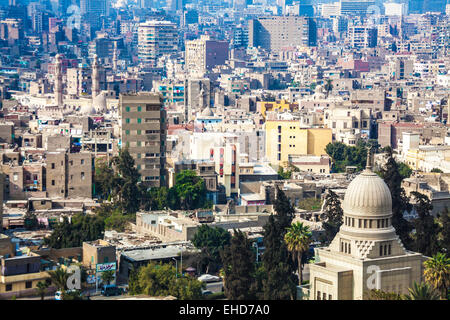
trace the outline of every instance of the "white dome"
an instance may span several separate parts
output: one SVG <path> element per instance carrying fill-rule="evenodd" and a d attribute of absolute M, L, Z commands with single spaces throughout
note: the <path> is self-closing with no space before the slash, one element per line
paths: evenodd
<path fill-rule="evenodd" d="M 343 209 L 345 214 L 376 216 L 380 215 L 381 216 L 392 215 L 392 199 L 390 191 L 385 182 L 376 174 L 370 170 L 366 169 L 353 180 L 349 185 L 345 194 L 343 205 Z"/>
<path fill-rule="evenodd" d="M 84 115 L 91 115 L 96 114 L 96 110 L 92 104 L 91 103 L 87 103 L 83 105 L 80 110 L 80 113 Z"/>
<path fill-rule="evenodd" d="M 97 113 L 101 113 L 106 112 L 107 108 L 107 104 L 106 97 L 104 92 L 102 92 L 99 94 L 93 99 L 92 104 L 95 109 L 95 110 Z"/>

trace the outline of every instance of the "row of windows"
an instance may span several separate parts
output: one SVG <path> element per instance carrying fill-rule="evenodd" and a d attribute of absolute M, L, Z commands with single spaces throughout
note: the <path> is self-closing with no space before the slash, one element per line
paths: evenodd
<path fill-rule="evenodd" d="M 163 123 L 164 121 L 164 119 L 162 118 L 145 118 L 145 123 Z M 142 119 L 141 118 L 137 118 L 135 122 L 139 124 L 142 123 Z M 130 118 L 126 118 L 126 123 L 129 124 L 131 123 L 131 119 Z"/>
<path fill-rule="evenodd" d="M 145 107 L 145 111 L 160 111 L 161 107 L 157 105 L 156 106 L 148 105 Z M 137 106 L 136 110 L 138 111 L 136 112 L 141 112 L 143 108 L 141 106 Z M 129 112 L 131 111 L 131 107 L 130 106 L 126 106 L 125 110 L 127 111 L 125 112 Z"/>
<path fill-rule="evenodd" d="M 341 252 L 349 254 L 351 254 L 351 246 L 350 242 L 342 241 L 341 244 Z"/>
<path fill-rule="evenodd" d="M 384 228 L 389 226 L 389 218 L 379 219 L 358 219 L 347 217 L 345 217 L 344 222 L 344 224 L 348 226 L 355 227 L 355 219 L 358 226 L 358 228 Z"/>
<path fill-rule="evenodd" d="M 330 294 L 328 294 L 328 299 L 327 299 L 327 295 L 324 291 L 323 294 L 321 291 L 317 291 L 317 300 L 328 300 L 332 300 L 332 295 Z"/>
<path fill-rule="evenodd" d="M 391 255 L 391 244 L 380 244 L 379 251 L 379 255 L 382 256 Z"/>
<path fill-rule="evenodd" d="M 159 133 L 164 134 L 164 130 L 145 130 L 145 134 L 155 134 Z M 136 133 L 137 135 L 141 135 L 142 134 L 142 130 L 136 130 Z M 130 135 L 130 130 L 125 130 L 126 135 Z"/>

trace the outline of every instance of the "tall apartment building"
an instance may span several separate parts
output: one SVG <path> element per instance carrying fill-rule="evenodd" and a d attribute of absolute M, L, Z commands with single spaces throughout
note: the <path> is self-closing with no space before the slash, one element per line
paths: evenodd
<path fill-rule="evenodd" d="M 377 46 L 377 28 L 361 25 L 363 26 L 348 26 L 348 37 L 353 48 L 359 49 L 366 48 L 373 48 Z"/>
<path fill-rule="evenodd" d="M 166 148 L 166 112 L 163 108 L 163 101 L 159 94 L 144 92 L 140 92 L 136 94 L 120 94 L 119 100 L 121 123 L 122 147 L 127 147 L 131 155 L 134 159 L 138 170 L 141 175 L 142 182 L 150 187 L 158 187 L 163 186 L 167 183 L 165 166 L 166 162 L 165 152 Z"/>
<path fill-rule="evenodd" d="M 266 154 L 270 163 L 273 165 L 285 165 L 288 163 L 290 155 L 311 155 L 320 156 L 326 154 L 325 149 L 326 145 L 332 142 L 332 130 L 328 128 L 307 128 L 301 127 L 299 121 L 277 120 L 266 121 Z"/>
<path fill-rule="evenodd" d="M 224 41 L 212 40 L 208 35 L 202 35 L 200 39 L 190 40 L 192 41 L 186 41 L 185 53 L 186 69 L 190 71 L 204 72 L 211 69 L 217 65 L 223 65 L 228 58 L 229 45 L 228 41 Z"/>
<path fill-rule="evenodd" d="M 151 20 L 144 23 L 141 23 L 138 28 L 138 56 L 139 60 L 143 65 L 152 67 L 156 66 L 157 59 L 162 55 L 177 52 L 178 48 L 178 32 L 176 24 L 168 21 L 161 21 Z"/>
<path fill-rule="evenodd" d="M 339 4 L 339 11 L 340 15 L 364 16 L 373 12 L 372 7 L 373 9 L 376 4 L 376 2 L 372 0 L 341 0 Z"/>
<path fill-rule="evenodd" d="M 101 20 L 100 19 L 101 16 L 108 16 L 109 12 L 109 0 L 80 0 L 80 8 L 81 14 L 87 23 L 88 23 L 95 28 L 99 28 Z"/>
<path fill-rule="evenodd" d="M 270 16 L 266 17 L 260 17 L 249 21 L 249 47 L 261 47 L 268 50 L 279 51 L 287 47 L 304 46 L 302 47 L 316 46 L 317 38 L 317 28 L 315 20 L 307 17 L 293 16 Z"/>
<path fill-rule="evenodd" d="M 92 198 L 93 165 L 93 157 L 91 152 L 81 152 L 77 153 L 61 152 L 46 152 L 46 188 L 48 197 L 65 198 Z"/>
<path fill-rule="evenodd" d="M 210 153 L 210 160 L 215 162 L 215 170 L 217 174 L 218 183 L 224 185 L 226 192 L 226 196 L 229 197 L 233 194 L 239 194 L 239 174 L 240 152 L 240 147 L 239 143 L 227 143 L 223 146 L 211 148 Z"/>

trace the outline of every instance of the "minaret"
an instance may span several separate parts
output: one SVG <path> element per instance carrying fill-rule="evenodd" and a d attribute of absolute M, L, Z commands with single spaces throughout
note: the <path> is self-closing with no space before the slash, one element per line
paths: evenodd
<path fill-rule="evenodd" d="M 99 72 L 98 57 L 95 53 L 94 58 L 92 65 L 92 97 L 93 99 L 100 94 L 100 89 Z"/>
<path fill-rule="evenodd" d="M 114 42 L 113 60 L 113 71 L 116 72 L 117 70 L 117 59 L 118 61 L 117 52 L 117 41 Z"/>
<path fill-rule="evenodd" d="M 55 58 L 56 58 L 56 70 L 54 90 L 55 103 L 58 107 L 62 107 L 63 106 L 63 102 L 62 81 L 62 58 L 60 54 L 57 54 Z"/>

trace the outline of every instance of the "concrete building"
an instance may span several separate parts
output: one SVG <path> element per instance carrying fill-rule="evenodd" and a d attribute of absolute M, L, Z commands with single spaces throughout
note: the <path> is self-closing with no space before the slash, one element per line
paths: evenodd
<path fill-rule="evenodd" d="M 362 26 L 356 25 L 358 26 L 348 26 L 348 37 L 350 41 L 351 46 L 356 49 L 360 49 L 373 48 L 377 46 L 377 29 L 370 26 Z"/>
<path fill-rule="evenodd" d="M 158 187 L 166 185 L 166 157 L 165 153 L 166 147 L 166 112 L 162 107 L 162 99 L 160 95 L 153 93 L 142 92 L 137 94 L 121 94 L 119 97 L 119 109 L 121 120 L 121 138 L 122 148 L 127 148 L 134 160 L 141 177 L 144 184 L 154 187 Z"/>
<path fill-rule="evenodd" d="M 381 178 L 371 170 L 371 164 L 351 182 L 346 192 L 343 203 L 344 217 L 344 223 L 329 247 L 315 249 L 315 263 L 310 265 L 310 271 L 309 300 L 358 300 L 367 299 L 368 293 L 371 289 L 375 289 L 402 294 L 408 294 L 408 288 L 412 287 L 414 282 L 420 283 L 422 279 L 424 258 L 421 254 L 405 250 L 392 225 L 392 200 L 390 192 L 387 186 Z"/>
<path fill-rule="evenodd" d="M 145 66 L 156 67 L 156 63 L 158 58 L 163 55 L 177 52 L 178 48 L 178 32 L 176 24 L 168 21 L 162 21 L 150 20 L 139 25 L 138 30 L 138 55 L 140 63 Z"/>
<path fill-rule="evenodd" d="M 205 72 L 211 69 L 217 65 L 223 65 L 228 58 L 229 45 L 228 41 L 220 41 L 211 39 L 209 36 L 202 35 L 200 39 L 186 41 L 185 60 L 186 69 L 190 72 L 195 72 L 203 74 Z"/>
<path fill-rule="evenodd" d="M 239 194 L 239 174 L 240 152 L 240 145 L 237 143 L 228 143 L 223 146 L 219 147 L 214 147 L 211 151 L 210 159 L 215 161 L 215 170 L 218 175 L 218 182 L 225 186 L 226 194 L 227 197 L 230 197 L 234 194 Z"/>
<path fill-rule="evenodd" d="M 116 247 L 110 244 L 106 241 L 100 239 L 95 241 L 87 242 L 83 242 L 82 250 L 83 254 L 82 260 L 83 266 L 84 266 L 90 269 L 95 269 L 98 264 L 108 263 L 112 263 L 116 262 Z"/>
<path fill-rule="evenodd" d="M 290 154 L 291 155 L 313 155 L 320 156 L 326 154 L 325 149 L 326 145 L 332 142 L 332 130 L 328 128 L 309 128 L 301 127 L 299 121 L 277 120 L 270 121 L 266 121 L 266 154 L 269 161 L 272 165 L 280 165 L 284 166 L 288 164 Z"/>
<path fill-rule="evenodd" d="M 46 188 L 48 197 L 63 198 L 92 198 L 93 162 L 93 155 L 89 152 L 72 153 L 64 152 L 46 152 Z"/>
<path fill-rule="evenodd" d="M 281 51 L 283 48 L 299 46 L 306 47 L 316 46 L 317 38 L 317 30 L 316 23 L 312 18 L 296 16 L 269 16 L 265 17 L 260 17 L 256 19 L 249 20 L 249 47 L 260 47 L 264 49 L 275 51 Z"/>

